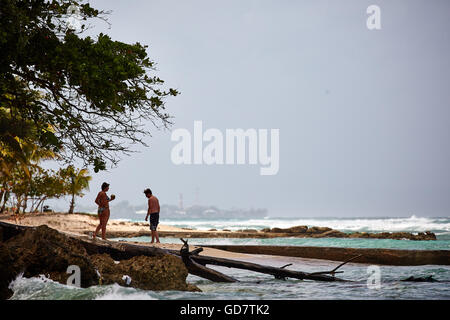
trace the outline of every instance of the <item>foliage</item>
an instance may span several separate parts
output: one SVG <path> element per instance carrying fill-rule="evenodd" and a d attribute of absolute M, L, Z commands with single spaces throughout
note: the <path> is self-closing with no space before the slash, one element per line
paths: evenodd
<path fill-rule="evenodd" d="M 17 149 L 17 138 L 24 140 L 32 135 L 36 145 L 61 155 L 70 163 L 76 158 L 83 160 L 84 165 L 93 165 L 95 171 L 106 169 L 106 163 L 117 164 L 119 154 L 129 154 L 134 143 L 146 145 L 143 139 L 150 134 L 146 125 L 150 122 L 157 128 L 170 126 L 170 116 L 165 111 L 165 97 L 178 95 L 178 91 L 174 89 L 162 89 L 163 80 L 154 75 L 155 64 L 147 55 L 147 47 L 139 43 L 129 44 L 112 40 L 108 35 L 100 34 L 95 38 L 82 36 L 92 19 L 105 19 L 106 13 L 93 8 L 87 3 L 63 0 L 53 1 L 36 0 L 32 1 L 2 0 L 0 4 L 0 142 L 11 149 Z M 67 28 L 68 10 L 71 5 L 78 6 L 82 19 L 81 31 Z"/>
<path fill-rule="evenodd" d="M 87 169 L 77 169 L 70 165 L 65 169 L 61 170 L 61 175 L 63 176 L 65 183 L 65 193 L 71 196 L 71 201 L 69 211 L 69 213 L 73 213 L 75 205 L 75 197 L 78 196 L 82 197 L 84 195 L 82 191 L 85 189 L 89 189 L 89 181 L 93 178 L 87 174 L 89 173 Z"/>

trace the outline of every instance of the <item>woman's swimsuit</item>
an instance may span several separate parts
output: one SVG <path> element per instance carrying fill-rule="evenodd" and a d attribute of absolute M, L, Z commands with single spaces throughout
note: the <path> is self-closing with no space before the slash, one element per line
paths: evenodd
<path fill-rule="evenodd" d="M 99 207 L 98 210 L 98 214 L 104 213 L 102 212 L 107 208 L 105 207 Z M 106 198 L 109 203 L 110 199 L 107 195 L 106 197 Z"/>

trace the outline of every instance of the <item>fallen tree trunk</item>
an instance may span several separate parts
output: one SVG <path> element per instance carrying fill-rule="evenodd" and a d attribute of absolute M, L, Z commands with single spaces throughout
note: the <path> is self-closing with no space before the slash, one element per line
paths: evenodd
<path fill-rule="evenodd" d="M 184 244 L 180 252 L 181 256 L 183 257 L 183 261 L 194 262 L 203 265 L 208 265 L 206 264 L 221 266 L 225 267 L 242 269 L 272 275 L 277 279 L 292 278 L 303 280 L 309 280 L 330 282 L 337 281 L 348 281 L 335 277 L 334 274 L 338 272 L 336 270 L 346 263 L 346 261 L 333 270 L 314 273 L 307 273 L 299 271 L 287 270 L 284 266 L 280 268 L 262 265 L 253 263 L 221 258 L 206 256 L 199 256 L 196 251 L 194 254 L 189 253 L 189 247 L 186 240 L 180 239 Z M 332 274 L 331 276 L 326 274 Z"/>
<path fill-rule="evenodd" d="M 192 260 L 193 257 L 198 257 L 198 253 L 204 249 L 199 248 L 189 253 L 189 246 L 187 241 L 182 240 L 184 243 L 179 253 L 181 256 L 182 260 L 191 274 L 196 275 L 200 277 L 205 278 L 214 282 L 237 282 L 237 280 L 231 277 L 225 275 L 215 270 L 210 269 L 206 268 L 204 264 L 200 264 Z"/>

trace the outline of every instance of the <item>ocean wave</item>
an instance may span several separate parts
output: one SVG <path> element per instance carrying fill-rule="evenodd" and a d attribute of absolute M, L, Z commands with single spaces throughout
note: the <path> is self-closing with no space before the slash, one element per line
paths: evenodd
<path fill-rule="evenodd" d="M 271 228 L 275 227 L 280 228 L 287 228 L 300 225 L 327 227 L 346 232 L 418 232 L 431 231 L 438 234 L 443 233 L 450 232 L 450 218 L 435 218 L 419 217 L 412 215 L 411 217 L 403 218 L 276 218 L 239 220 L 235 219 L 225 220 L 165 220 L 161 216 L 161 223 L 163 224 L 187 228 L 194 228 L 199 230 L 220 229 L 228 229 L 233 231 L 247 228 L 256 229 Z"/>
<path fill-rule="evenodd" d="M 98 286 L 94 286 L 87 288 L 80 288 L 61 284 L 50 279 L 44 275 L 36 277 L 27 278 L 20 274 L 10 283 L 9 288 L 14 292 L 10 300 L 100 300 L 150 300 L 161 299 L 157 293 L 153 291 L 146 291 L 133 288 L 123 287 L 117 284 Z"/>
<path fill-rule="evenodd" d="M 157 296 L 154 292 L 150 291 L 146 291 L 130 288 L 123 287 L 117 284 L 112 284 L 114 285 L 107 286 L 106 290 L 95 297 L 95 300 L 158 300 Z"/>

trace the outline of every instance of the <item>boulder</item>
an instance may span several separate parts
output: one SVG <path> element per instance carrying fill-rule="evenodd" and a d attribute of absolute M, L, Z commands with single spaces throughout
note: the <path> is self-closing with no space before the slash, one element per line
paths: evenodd
<path fill-rule="evenodd" d="M 31 277 L 43 274 L 49 276 L 53 280 L 66 284 L 68 278 L 71 274 L 67 273 L 67 270 L 70 265 L 76 265 L 80 267 L 81 275 L 81 287 L 88 287 L 98 283 L 98 277 L 86 251 L 80 242 L 44 225 L 33 229 L 29 229 L 14 237 L 5 242 L 14 261 L 14 268 L 17 274 L 23 272 L 25 277 Z"/>
<path fill-rule="evenodd" d="M 13 293 L 8 287 L 11 282 L 15 278 L 17 273 L 14 268 L 14 262 L 13 258 L 10 253 L 9 249 L 2 243 L 0 243 L 0 300 L 4 300 L 9 298 Z"/>
<path fill-rule="evenodd" d="M 243 229 L 242 232 L 249 233 L 256 233 L 259 231 L 255 229 Z"/>
<path fill-rule="evenodd" d="M 290 233 L 298 234 L 307 232 L 308 228 L 307 226 L 295 226 L 290 228 L 285 229 L 284 228 L 285 232 Z"/>
<path fill-rule="evenodd" d="M 326 227 L 314 227 L 316 226 L 307 229 L 306 233 L 313 234 L 321 234 L 328 231 L 333 230 L 333 229 Z"/>
<path fill-rule="evenodd" d="M 86 250 L 83 241 L 66 235 L 46 226 L 27 229 L 8 239 L 0 242 L 0 299 L 8 299 L 12 293 L 8 288 L 10 282 L 21 273 L 26 277 L 34 277 L 42 274 L 55 281 L 65 284 L 72 273 L 67 273 L 68 267 L 74 264 L 80 268 L 81 282 L 81 287 L 88 287 L 94 285 L 116 283 L 146 290 L 168 290 L 199 291 L 198 287 L 185 283 L 188 272 L 184 264 L 180 258 L 170 254 L 165 254 L 153 256 L 135 256 L 129 260 L 114 261 L 108 254 L 101 254 L 89 255 Z M 127 285 L 127 279 L 132 279 Z"/>
<path fill-rule="evenodd" d="M 343 232 L 336 230 L 330 230 L 323 233 L 313 235 L 314 238 L 314 236 L 319 237 L 326 237 L 339 238 L 343 238 L 347 237 L 347 234 Z"/>
<path fill-rule="evenodd" d="M 182 260 L 172 255 L 166 255 L 158 257 L 137 256 L 127 260 L 115 261 L 107 254 L 97 254 L 91 256 L 91 260 L 101 275 L 101 284 L 108 284 L 117 283 L 123 286 L 129 286 L 146 290 L 152 290 L 156 291 L 163 290 L 170 290 L 191 291 L 196 287 L 190 286 L 186 283 L 186 279 L 188 272 Z"/>

